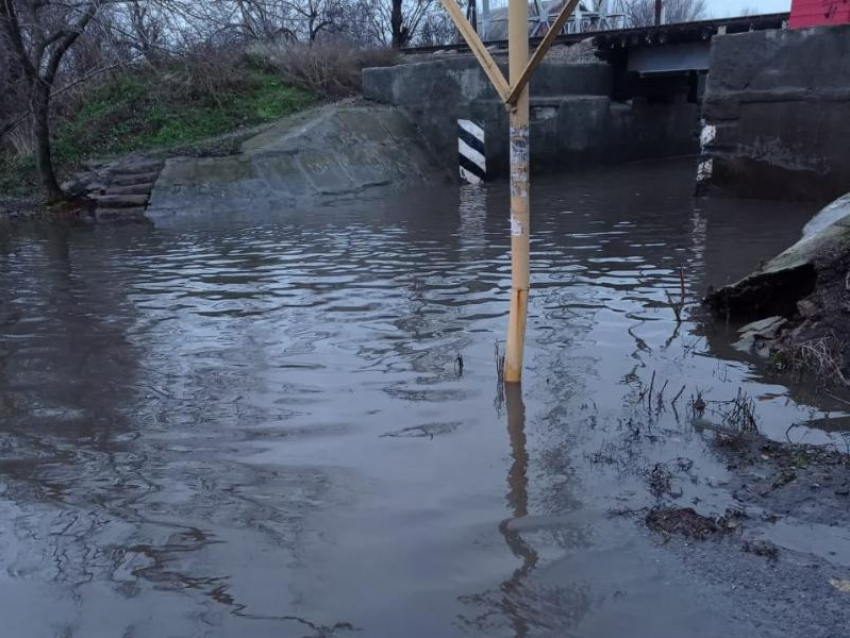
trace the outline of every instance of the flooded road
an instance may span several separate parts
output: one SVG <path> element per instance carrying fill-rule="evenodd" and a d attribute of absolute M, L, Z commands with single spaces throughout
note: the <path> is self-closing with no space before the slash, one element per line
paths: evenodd
<path fill-rule="evenodd" d="M 494 344 L 505 336 L 510 282 L 506 188 L 444 188 L 366 197 L 268 217 L 241 210 L 227 216 L 192 213 L 159 221 L 155 227 L 68 228 L 36 222 L 3 228 L 0 250 L 0 606 L 8 636 L 27 637 L 506 636 L 780 636 L 805 623 L 809 636 L 834 635 L 834 614 L 819 627 L 788 600 L 798 600 L 785 573 L 741 557 L 763 586 L 743 603 L 725 573 L 708 572 L 669 549 L 633 515 L 665 498 L 716 515 L 733 505 L 726 466 L 710 445 L 710 422 L 720 423 L 724 404 L 742 390 L 755 400 L 758 426 L 770 438 L 844 445 L 839 409 L 731 354 L 726 326 L 710 326 L 694 305 L 708 286 L 728 283 L 794 242 L 813 211 L 775 203 L 694 201 L 691 162 L 675 162 L 596 171 L 538 181 L 533 197 L 532 290 L 523 389 L 502 394 L 496 383 Z M 844 578 L 850 566 L 850 534 L 838 529 L 817 559 Z M 659 464 L 679 467 L 667 496 L 658 494 L 646 477 Z M 686 291 L 685 323 L 678 326 L 665 291 L 678 298 L 682 267 Z M 709 403 L 705 418 L 694 420 L 687 403 L 700 395 Z M 799 545 L 800 530 L 787 520 L 782 533 Z M 645 398 L 649 386 L 666 398 L 659 406 Z"/>

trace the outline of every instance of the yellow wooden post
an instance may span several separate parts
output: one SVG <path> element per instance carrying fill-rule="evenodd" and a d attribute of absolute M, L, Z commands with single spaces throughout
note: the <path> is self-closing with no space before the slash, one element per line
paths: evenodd
<path fill-rule="evenodd" d="M 504 377 L 506 383 L 517 383 L 521 381 L 530 283 L 529 268 L 530 233 L 529 126 L 529 80 L 563 26 L 578 4 L 579 0 L 567 0 L 546 36 L 529 60 L 528 0 L 509 0 L 509 66 L 510 84 L 504 77 L 489 52 L 463 14 L 455 0 L 441 0 L 447 11 L 500 96 L 509 110 L 510 132 L 510 184 L 511 194 L 510 215 L 512 262 L 512 289 Z"/>
<path fill-rule="evenodd" d="M 505 382 L 514 383 L 521 381 L 530 277 L 529 272 L 529 233 L 530 229 L 529 180 L 529 90 L 527 81 L 519 90 L 515 103 L 510 106 L 510 218 L 511 240 L 512 285 L 505 365 Z M 528 0 L 509 0 L 509 71 L 511 84 L 517 83 L 528 63 L 529 58 L 528 33 Z"/>

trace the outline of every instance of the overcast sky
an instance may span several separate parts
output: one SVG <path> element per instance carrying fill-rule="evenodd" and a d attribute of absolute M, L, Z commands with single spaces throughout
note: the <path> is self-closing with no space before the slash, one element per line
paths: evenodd
<path fill-rule="evenodd" d="M 791 0 L 708 0 L 710 11 L 714 16 L 736 15 L 748 8 L 756 9 L 760 13 L 766 13 L 790 11 Z"/>

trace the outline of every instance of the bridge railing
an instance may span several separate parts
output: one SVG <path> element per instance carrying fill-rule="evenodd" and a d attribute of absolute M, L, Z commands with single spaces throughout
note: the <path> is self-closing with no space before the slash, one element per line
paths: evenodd
<path fill-rule="evenodd" d="M 560 35 L 570 35 L 620 29 L 627 27 L 625 13 L 619 9 L 619 3 L 610 3 L 610 0 L 598 0 L 593 3 L 580 3 L 561 30 Z M 532 37 L 542 37 L 547 33 L 563 4 L 563 0 L 530 0 L 531 10 L 529 14 L 529 32 Z M 478 26 L 479 35 L 486 41 L 504 39 L 507 35 L 507 10 L 503 7 L 489 9 L 489 3 L 485 3 Z M 588 9 L 588 5 L 594 8 Z"/>

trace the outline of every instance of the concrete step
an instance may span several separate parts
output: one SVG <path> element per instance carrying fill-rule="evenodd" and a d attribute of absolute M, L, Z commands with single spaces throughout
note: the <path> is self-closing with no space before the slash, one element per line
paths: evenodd
<path fill-rule="evenodd" d="M 144 194 L 110 195 L 96 195 L 92 198 L 97 202 L 98 207 L 122 209 L 140 207 L 144 207 L 149 200 L 149 194 Z"/>
<path fill-rule="evenodd" d="M 139 222 L 145 220 L 145 207 L 121 208 L 102 208 L 98 207 L 95 212 L 95 217 L 98 222 Z"/>
<path fill-rule="evenodd" d="M 159 170 L 153 170 L 155 171 L 140 172 L 114 173 L 111 179 L 111 184 L 118 186 L 126 186 L 144 184 L 153 184 L 156 180 L 159 174 Z"/>
<path fill-rule="evenodd" d="M 103 190 L 102 195 L 110 196 L 137 195 L 149 195 L 152 189 L 153 185 L 152 183 L 142 183 L 140 184 L 134 184 L 123 186 L 110 185 L 105 187 Z"/>
<path fill-rule="evenodd" d="M 125 173 L 148 172 L 157 171 L 161 170 L 164 165 L 164 161 L 159 159 L 142 158 L 132 159 L 122 161 L 114 167 L 114 172 L 119 173 Z"/>

